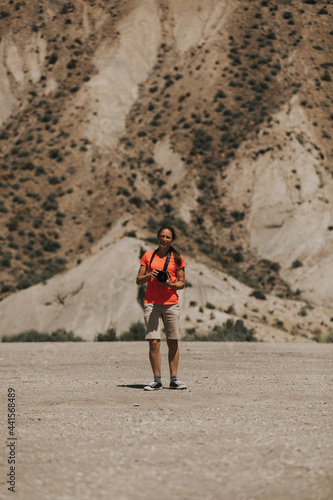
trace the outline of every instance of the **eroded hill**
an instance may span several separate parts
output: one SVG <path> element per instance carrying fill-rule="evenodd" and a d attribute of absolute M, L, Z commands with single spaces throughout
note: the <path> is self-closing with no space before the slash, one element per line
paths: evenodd
<path fill-rule="evenodd" d="M 1 167 L 0 204 L 1 242 L 1 291 L 3 297 L 67 270 L 87 258 L 102 237 L 126 235 L 152 240 L 160 223 L 166 220 L 177 226 L 181 251 L 193 259 L 227 272 L 257 290 L 292 299 L 302 295 L 321 305 L 331 305 L 333 286 L 329 277 L 332 261 L 332 69 L 332 6 L 328 1 L 259 2 L 205 1 L 153 1 L 100 2 L 79 0 L 75 2 L 20 2 L 0 6 L 1 52 L 0 69 Z"/>

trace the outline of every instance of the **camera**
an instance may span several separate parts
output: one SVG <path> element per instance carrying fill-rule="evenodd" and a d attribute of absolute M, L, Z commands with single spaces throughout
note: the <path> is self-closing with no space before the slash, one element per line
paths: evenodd
<path fill-rule="evenodd" d="M 159 282 L 163 283 L 169 280 L 170 278 L 170 276 L 168 272 L 166 271 L 160 270 L 156 276 L 156 278 Z"/>

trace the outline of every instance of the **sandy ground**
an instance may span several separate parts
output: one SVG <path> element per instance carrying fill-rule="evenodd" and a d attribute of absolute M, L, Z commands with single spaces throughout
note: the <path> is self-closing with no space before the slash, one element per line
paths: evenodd
<path fill-rule="evenodd" d="M 143 342 L 117 343 L 1 344 L 0 356 L 1 402 L 0 427 L 1 433 L 0 498 L 45 500 L 104 499 L 128 500 L 153 498 L 160 499 L 241 500 L 260 499 L 327 500 L 333 497 L 333 435 L 332 430 L 333 346 L 320 344 L 181 343 L 181 363 L 179 378 L 188 383 L 188 390 L 145 392 L 141 388 L 152 379 L 147 358 L 147 344 Z M 17 412 L 15 438 L 16 494 L 7 491 L 6 478 L 8 471 L 7 391 L 9 387 L 15 388 Z M 164 383 L 168 384 L 166 346 L 164 342 L 162 348 Z"/>

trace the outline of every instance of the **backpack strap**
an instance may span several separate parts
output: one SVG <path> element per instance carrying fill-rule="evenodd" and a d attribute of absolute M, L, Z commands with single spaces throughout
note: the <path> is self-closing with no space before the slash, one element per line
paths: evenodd
<path fill-rule="evenodd" d="M 169 264 L 171 256 L 171 250 L 169 249 L 166 260 L 164 266 L 163 271 L 167 271 L 167 268 Z M 148 272 L 151 272 L 151 265 L 154 258 L 158 250 L 159 249 L 155 249 L 152 255 L 149 265 L 150 271 Z"/>

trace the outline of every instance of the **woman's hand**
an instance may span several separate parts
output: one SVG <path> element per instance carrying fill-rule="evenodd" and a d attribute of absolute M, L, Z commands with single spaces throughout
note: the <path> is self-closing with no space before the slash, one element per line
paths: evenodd
<path fill-rule="evenodd" d="M 175 285 L 169 280 L 165 281 L 167 282 L 160 282 L 161 285 L 166 288 L 176 288 L 172 285 Z"/>
<path fill-rule="evenodd" d="M 149 274 L 148 272 L 148 276 L 151 278 L 155 278 L 155 280 L 157 276 L 160 271 L 159 269 L 156 269 L 152 270 Z"/>
<path fill-rule="evenodd" d="M 148 282 L 150 278 L 155 278 L 159 271 L 158 270 L 154 270 L 149 273 L 146 273 L 146 266 L 141 265 L 137 276 L 136 282 L 138 286 L 140 286 L 144 285 Z"/>
<path fill-rule="evenodd" d="M 180 290 L 184 288 L 185 286 L 185 271 L 184 269 L 180 269 L 178 270 L 177 271 L 177 278 L 175 282 L 171 282 L 171 280 L 170 279 L 163 283 L 160 283 L 163 287 L 170 288 L 174 290 Z"/>

